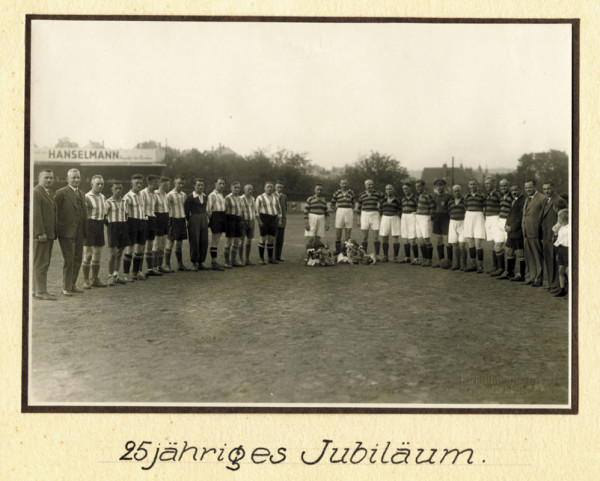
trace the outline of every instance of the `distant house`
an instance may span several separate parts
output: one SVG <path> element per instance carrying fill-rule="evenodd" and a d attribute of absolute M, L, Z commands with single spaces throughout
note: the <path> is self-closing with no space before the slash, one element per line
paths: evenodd
<path fill-rule="evenodd" d="M 450 167 L 445 163 L 442 167 L 424 168 L 421 175 L 421 178 L 427 185 L 432 186 L 435 180 L 440 178 L 445 180 L 448 187 L 449 187 L 453 184 L 458 184 L 466 187 L 469 181 L 474 178 L 482 185 L 484 178 L 487 174 L 487 167 L 485 171 L 479 166 L 477 170 L 470 168 L 464 168 L 462 164 L 458 167 Z"/>
<path fill-rule="evenodd" d="M 212 148 L 203 152 L 203 153 L 207 155 L 211 155 L 217 158 L 222 157 L 241 157 L 236 152 L 229 148 L 221 144 L 219 144 L 217 148 Z"/>

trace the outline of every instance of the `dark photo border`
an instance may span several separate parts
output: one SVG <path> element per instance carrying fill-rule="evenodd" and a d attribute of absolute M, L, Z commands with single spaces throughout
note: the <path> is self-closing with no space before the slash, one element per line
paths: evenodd
<path fill-rule="evenodd" d="M 579 196 L 579 137 L 580 81 L 580 18 L 538 18 L 453 18 L 315 17 L 243 16 L 89 15 L 46 15 L 26 14 L 25 36 L 24 160 L 23 265 L 21 396 L 21 413 L 212 413 L 327 414 L 563 414 L 578 414 L 579 402 L 578 308 L 579 302 L 578 296 Z M 572 290 L 570 297 L 572 311 L 571 324 L 571 381 L 570 390 L 571 406 L 564 408 L 490 408 L 468 407 L 447 408 L 371 407 L 318 407 L 218 406 L 88 406 L 68 405 L 46 406 L 30 405 L 28 389 L 29 375 L 29 326 L 30 298 L 29 294 L 30 228 L 31 163 L 30 131 L 31 125 L 31 74 L 32 22 L 37 20 L 115 21 L 218 22 L 280 22 L 303 23 L 396 23 L 467 24 L 570 24 L 572 28 L 572 127 L 571 150 L 572 181 L 569 199 L 572 221 L 572 275 Z"/>

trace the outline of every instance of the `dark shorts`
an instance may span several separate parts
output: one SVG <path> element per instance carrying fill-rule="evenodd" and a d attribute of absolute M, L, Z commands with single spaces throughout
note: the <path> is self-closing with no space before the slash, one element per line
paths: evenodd
<path fill-rule="evenodd" d="M 558 246 L 557 248 L 556 246 L 557 252 L 557 261 L 559 266 L 565 266 L 565 267 L 569 265 L 569 258 L 568 247 L 564 246 Z"/>
<path fill-rule="evenodd" d="M 448 235 L 449 227 L 449 223 L 450 219 L 449 214 L 445 213 L 435 213 L 433 220 L 433 234 L 440 235 Z"/>
<path fill-rule="evenodd" d="M 260 234 L 262 237 L 267 236 L 276 236 L 278 224 L 278 218 L 276 215 L 260 214 L 259 213 L 259 217 L 262 223 L 262 226 L 260 226 Z"/>
<path fill-rule="evenodd" d="M 84 245 L 88 246 L 101 247 L 105 245 L 104 232 L 104 222 L 99 220 L 89 219 L 87 226 L 86 239 Z"/>
<path fill-rule="evenodd" d="M 169 230 L 168 237 L 170 241 L 178 241 L 187 239 L 186 218 L 169 218 Z"/>
<path fill-rule="evenodd" d="M 209 222 L 209 226 L 213 234 L 220 234 L 227 231 L 227 223 L 226 216 L 225 212 L 212 212 Z"/>
<path fill-rule="evenodd" d="M 133 218 L 129 218 L 127 222 L 128 222 L 129 232 L 129 237 L 130 245 L 139 244 L 143 245 L 146 241 L 146 226 L 147 222 L 144 220 Z"/>
<path fill-rule="evenodd" d="M 242 220 L 241 216 L 227 215 L 226 220 L 227 225 L 226 228 L 226 238 L 242 238 Z"/>
<path fill-rule="evenodd" d="M 107 228 L 108 236 L 108 246 L 111 248 L 124 248 L 130 245 L 129 236 L 129 227 L 127 222 L 114 222 L 108 224 Z"/>
<path fill-rule="evenodd" d="M 243 219 L 242 222 L 242 236 L 250 239 L 254 238 L 254 236 L 255 220 L 253 219 L 247 220 L 249 219 Z"/>
<path fill-rule="evenodd" d="M 156 238 L 157 224 L 156 217 L 149 216 L 147 220 L 146 233 L 146 241 L 152 241 Z"/>
<path fill-rule="evenodd" d="M 169 229 L 169 218 L 168 213 L 156 213 L 156 236 L 163 236 L 168 235 Z"/>
<path fill-rule="evenodd" d="M 524 242 L 522 237 L 520 238 L 511 238 L 509 237 L 506 242 L 505 246 L 509 248 L 511 248 L 515 250 L 522 250 L 524 247 Z"/>

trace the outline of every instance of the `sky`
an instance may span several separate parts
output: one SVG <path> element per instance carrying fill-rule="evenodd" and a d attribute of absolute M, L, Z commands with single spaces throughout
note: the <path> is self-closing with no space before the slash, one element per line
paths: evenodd
<path fill-rule="evenodd" d="M 521 154 L 556 149 L 571 155 L 571 26 L 567 24 L 357 24 L 321 23 L 78 21 L 33 20 L 32 34 L 31 107 L 31 140 L 38 146 L 54 147 L 59 137 L 67 137 L 83 146 L 90 141 L 103 141 L 109 148 L 132 148 L 139 142 L 152 139 L 179 149 L 208 150 L 222 144 L 245 156 L 260 148 L 271 153 L 281 148 L 306 153 L 313 163 L 327 168 L 348 165 L 373 151 L 390 155 L 410 170 L 450 163 L 451 158 L 467 167 L 515 168 Z"/>

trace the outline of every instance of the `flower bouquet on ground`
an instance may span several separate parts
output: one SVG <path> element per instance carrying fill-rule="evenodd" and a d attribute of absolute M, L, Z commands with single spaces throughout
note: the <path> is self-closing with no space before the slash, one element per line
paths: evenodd
<path fill-rule="evenodd" d="M 370 265 L 376 263 L 376 259 L 373 254 L 369 255 L 366 253 L 362 246 L 352 239 L 345 242 L 345 243 L 340 253 L 337 258 L 337 263 L 362 264 Z"/>
<path fill-rule="evenodd" d="M 331 266 L 335 265 L 335 258 L 332 252 L 327 245 L 322 243 L 318 243 L 311 248 L 307 249 L 305 264 L 312 267 L 317 266 Z"/>

